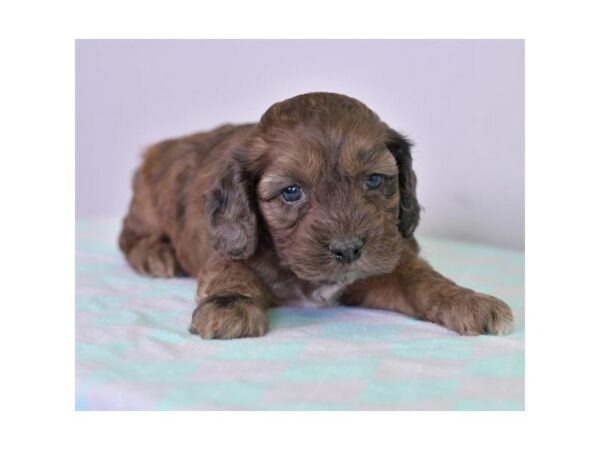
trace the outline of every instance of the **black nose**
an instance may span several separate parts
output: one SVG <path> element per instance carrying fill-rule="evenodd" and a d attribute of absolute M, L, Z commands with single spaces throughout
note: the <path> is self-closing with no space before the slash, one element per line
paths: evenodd
<path fill-rule="evenodd" d="M 332 255 L 339 261 L 345 263 L 350 263 L 358 259 L 361 255 L 361 251 L 364 244 L 360 238 L 356 237 L 351 237 L 349 238 L 333 239 L 328 247 Z"/>

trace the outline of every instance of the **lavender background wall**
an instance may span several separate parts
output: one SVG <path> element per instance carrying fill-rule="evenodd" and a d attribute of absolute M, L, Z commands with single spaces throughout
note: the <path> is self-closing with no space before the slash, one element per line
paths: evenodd
<path fill-rule="evenodd" d="M 256 121 L 270 104 L 306 91 L 329 91 L 342 93 L 358 98 L 379 114 L 382 119 L 415 141 L 414 156 L 420 202 L 425 208 L 417 235 L 452 238 L 522 248 L 524 244 L 524 42 L 516 40 L 466 40 L 270 41 L 204 40 L 126 41 L 76 41 L 76 213 L 78 217 L 124 216 L 129 199 L 131 175 L 145 146 L 162 139 L 209 128 L 227 122 Z"/>

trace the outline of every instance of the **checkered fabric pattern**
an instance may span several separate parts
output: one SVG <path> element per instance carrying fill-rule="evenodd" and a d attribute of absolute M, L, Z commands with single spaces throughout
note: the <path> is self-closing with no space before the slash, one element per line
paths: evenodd
<path fill-rule="evenodd" d="M 269 311 L 270 331 L 262 338 L 225 341 L 203 340 L 186 332 L 194 305 L 195 283 L 193 279 L 149 279 L 135 274 L 125 262 L 116 245 L 119 224 L 118 220 L 82 220 L 77 223 L 76 252 L 76 410 L 479 410 L 524 410 L 524 259 L 522 253 L 496 248 L 442 240 L 420 239 L 424 257 L 439 271 L 464 286 L 497 296 L 510 304 L 515 314 L 515 332 L 505 337 L 463 337 L 435 324 L 418 321 L 395 313 L 357 308 L 277 308 Z"/>

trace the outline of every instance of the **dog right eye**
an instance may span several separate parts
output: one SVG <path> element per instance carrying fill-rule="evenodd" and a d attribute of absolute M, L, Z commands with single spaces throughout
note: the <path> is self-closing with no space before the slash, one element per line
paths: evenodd
<path fill-rule="evenodd" d="M 281 193 L 283 200 L 289 203 L 297 202 L 302 198 L 303 192 L 299 186 L 295 185 L 290 185 L 292 186 L 288 186 L 281 191 Z"/>

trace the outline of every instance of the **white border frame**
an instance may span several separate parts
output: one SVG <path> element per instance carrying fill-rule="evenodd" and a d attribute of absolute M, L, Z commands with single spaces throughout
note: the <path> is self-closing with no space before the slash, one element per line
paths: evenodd
<path fill-rule="evenodd" d="M 301 3 L 262 1 L 207 3 L 179 1 L 57 1 L 29 1 L 2 7 L 0 22 L 3 70 L 0 88 L 3 147 L 3 234 L 9 250 L 2 255 L 6 284 L 3 288 L 2 343 L 4 352 L 3 405 L 9 416 L 0 439 L 27 448 L 37 445 L 84 446 L 91 449 L 111 447 L 177 448 L 183 446 L 321 448 L 405 448 L 498 448 L 552 445 L 588 448 L 599 442 L 592 423 L 599 378 L 595 330 L 599 301 L 595 287 L 599 225 L 597 201 L 599 70 L 597 14 L 592 14 L 592 2 L 577 2 L 471 1 L 368 2 L 308 0 Z M 526 38 L 526 183 L 527 413 L 75 413 L 73 385 L 74 205 L 74 38 Z"/>

